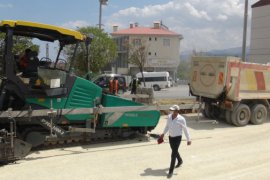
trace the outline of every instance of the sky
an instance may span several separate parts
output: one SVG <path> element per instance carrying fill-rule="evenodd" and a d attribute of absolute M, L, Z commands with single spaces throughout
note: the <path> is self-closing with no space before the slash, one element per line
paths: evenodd
<path fill-rule="evenodd" d="M 154 21 L 162 20 L 162 23 L 167 26 L 170 30 L 180 34 L 184 37 L 180 45 L 180 52 L 192 50 L 201 51 L 205 51 L 238 47 L 242 47 L 242 42 L 244 7 L 245 0 L 108 0 L 107 5 L 102 6 L 102 27 L 106 33 L 112 33 L 112 25 L 118 25 L 119 29 L 129 28 L 129 24 L 137 22 L 139 26 L 152 27 Z M 11 20 L 25 20 L 61 26 L 73 29 L 85 26 L 98 26 L 99 18 L 99 0 L 8 0 L 0 0 L 0 20 L 8 19 Z M 259 0 L 249 0 L 248 29 L 247 45 L 249 46 L 251 17 L 251 5 Z"/>

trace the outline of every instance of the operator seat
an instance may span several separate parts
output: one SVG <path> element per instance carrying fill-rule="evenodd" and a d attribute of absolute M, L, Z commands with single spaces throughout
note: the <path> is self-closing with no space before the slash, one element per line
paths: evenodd
<path fill-rule="evenodd" d="M 27 77 L 28 78 L 33 77 L 37 77 L 37 72 L 39 61 L 38 56 L 37 58 L 38 53 L 35 51 L 31 51 L 29 54 L 28 59 L 28 63 L 27 68 L 26 66 L 23 70 L 23 77 Z"/>

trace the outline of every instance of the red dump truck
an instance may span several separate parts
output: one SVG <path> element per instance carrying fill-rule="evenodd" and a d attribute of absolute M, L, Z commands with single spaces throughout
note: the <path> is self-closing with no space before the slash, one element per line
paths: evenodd
<path fill-rule="evenodd" d="M 205 117 L 217 119 L 220 118 L 224 118 L 227 122 L 236 126 L 245 126 L 250 122 L 253 124 L 262 124 L 267 118 L 270 105 L 270 65 L 244 62 L 240 59 L 235 57 L 201 57 L 197 56 L 192 58 L 190 86 L 190 93 L 204 103 L 204 107 L 202 113 Z"/>

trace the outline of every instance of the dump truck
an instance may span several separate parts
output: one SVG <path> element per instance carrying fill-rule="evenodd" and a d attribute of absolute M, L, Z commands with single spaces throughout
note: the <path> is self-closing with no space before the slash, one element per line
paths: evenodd
<path fill-rule="evenodd" d="M 222 56 L 193 56 L 191 63 L 191 71 L 189 87 L 191 95 L 196 96 L 199 101 L 204 104 L 202 111 L 203 115 L 208 118 L 221 119 L 225 119 L 227 122 L 236 126 L 244 126 L 249 123 L 256 124 L 261 124 L 266 121 L 270 106 L 270 65 L 245 62 L 241 61 L 241 59 L 236 57 Z"/>

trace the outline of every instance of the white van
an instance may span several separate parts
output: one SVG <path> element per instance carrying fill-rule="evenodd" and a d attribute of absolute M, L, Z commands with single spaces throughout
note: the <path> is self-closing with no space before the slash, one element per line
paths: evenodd
<path fill-rule="evenodd" d="M 170 87 L 169 73 L 167 72 L 143 72 L 144 77 L 145 81 L 146 87 L 154 87 L 152 88 L 156 91 L 158 91 L 162 89 Z M 141 82 L 141 86 L 143 86 L 143 82 L 142 75 L 140 72 L 136 74 L 136 76 L 140 81 Z"/>

